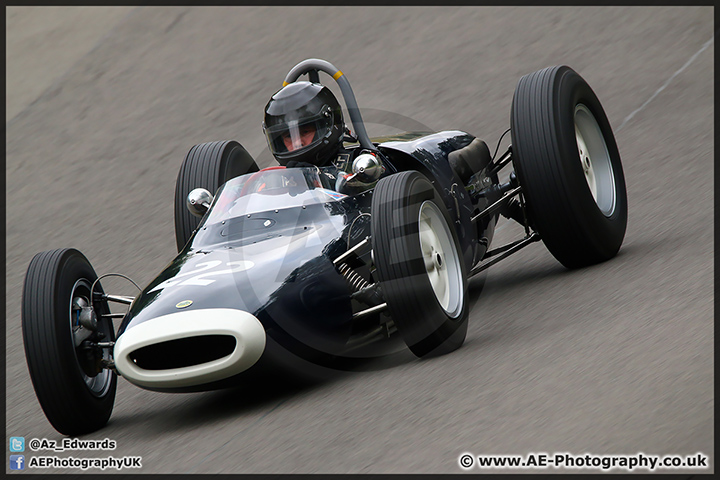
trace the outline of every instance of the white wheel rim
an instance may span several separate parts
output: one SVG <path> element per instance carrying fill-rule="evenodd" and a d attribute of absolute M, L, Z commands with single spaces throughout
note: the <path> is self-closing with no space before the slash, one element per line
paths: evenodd
<path fill-rule="evenodd" d="M 438 207 L 431 201 L 424 201 L 420 208 L 419 217 L 419 233 L 421 250 L 426 272 L 436 298 L 441 307 L 449 317 L 454 318 L 461 314 L 463 296 L 462 281 L 462 273 L 458 251 L 448 226 Z"/>
<path fill-rule="evenodd" d="M 111 373 L 108 369 L 104 369 L 96 375 L 92 377 L 87 376 L 81 369 L 75 348 L 73 348 L 78 364 L 78 368 L 88 388 L 94 396 L 101 397 L 107 393 L 111 383 Z M 80 279 L 73 285 L 70 301 L 70 328 L 72 332 L 75 325 L 72 307 L 73 301 L 76 297 L 82 297 L 89 305 L 89 294 L 91 287 L 90 283 L 84 279 Z M 106 348 L 103 352 L 103 358 L 109 361 L 109 354 Z M 71 341 L 74 341 L 74 336 L 71 334 Z M 84 294 L 84 290 L 89 293 Z"/>
<path fill-rule="evenodd" d="M 616 201 L 615 180 L 610 157 L 606 143 L 601 130 L 595 118 L 588 108 L 582 104 L 578 104 L 575 108 L 574 115 L 575 135 L 581 167 L 590 191 L 597 206 L 606 217 L 610 217 L 615 209 Z"/>

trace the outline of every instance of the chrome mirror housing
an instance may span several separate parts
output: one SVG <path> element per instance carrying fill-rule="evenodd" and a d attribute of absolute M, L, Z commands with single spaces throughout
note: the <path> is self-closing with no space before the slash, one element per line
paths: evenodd
<path fill-rule="evenodd" d="M 213 200 L 212 194 L 207 190 L 203 188 L 195 188 L 188 194 L 186 204 L 189 211 L 195 216 L 202 218 L 208 210 Z"/>

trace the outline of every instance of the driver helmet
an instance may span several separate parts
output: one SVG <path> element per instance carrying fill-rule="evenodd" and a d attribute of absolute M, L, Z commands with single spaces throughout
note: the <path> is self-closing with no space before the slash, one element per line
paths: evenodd
<path fill-rule="evenodd" d="M 342 144 L 344 126 L 341 107 L 329 88 L 317 83 L 302 81 L 288 84 L 273 95 L 265 108 L 263 127 L 270 150 L 280 165 L 286 165 L 289 161 L 304 162 L 317 166 L 324 166 L 335 156 Z"/>

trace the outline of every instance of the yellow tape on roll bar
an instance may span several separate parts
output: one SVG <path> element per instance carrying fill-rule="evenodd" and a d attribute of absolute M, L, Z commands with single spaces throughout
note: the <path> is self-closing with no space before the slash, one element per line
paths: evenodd
<path fill-rule="evenodd" d="M 339 69 L 332 77 L 333 77 L 333 79 L 337 81 L 340 77 L 344 75 Z M 284 81 L 282 85 L 282 87 L 289 85 L 289 83 L 285 81 Z"/>

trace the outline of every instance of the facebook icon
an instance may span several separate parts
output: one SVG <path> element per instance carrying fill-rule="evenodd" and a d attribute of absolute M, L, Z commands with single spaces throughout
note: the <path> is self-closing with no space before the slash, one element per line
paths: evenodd
<path fill-rule="evenodd" d="M 13 470 L 23 470 L 24 468 L 25 461 L 24 459 L 24 455 L 11 455 L 10 458 L 10 469 Z"/>

